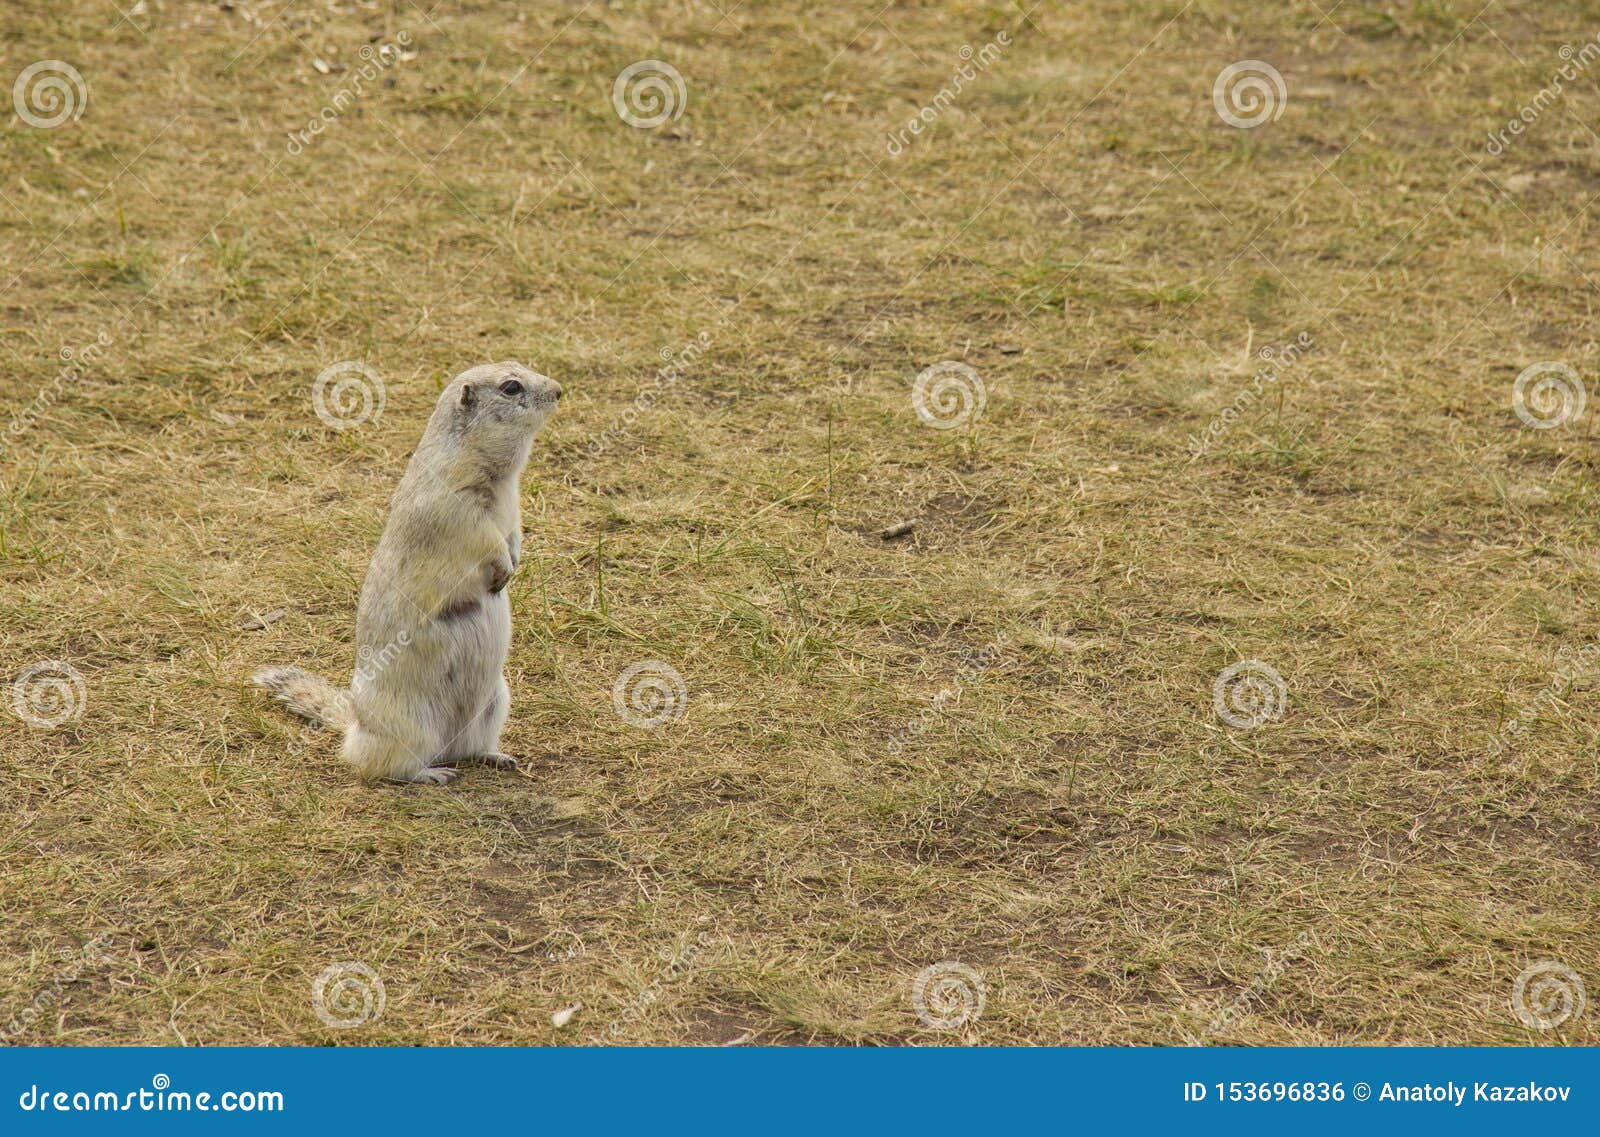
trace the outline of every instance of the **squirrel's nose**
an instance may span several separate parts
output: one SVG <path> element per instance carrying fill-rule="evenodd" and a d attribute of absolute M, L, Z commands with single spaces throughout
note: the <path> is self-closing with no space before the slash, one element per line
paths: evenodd
<path fill-rule="evenodd" d="M 560 399 L 563 390 L 560 384 L 550 379 L 550 383 L 553 390 L 553 396 L 556 400 Z"/>

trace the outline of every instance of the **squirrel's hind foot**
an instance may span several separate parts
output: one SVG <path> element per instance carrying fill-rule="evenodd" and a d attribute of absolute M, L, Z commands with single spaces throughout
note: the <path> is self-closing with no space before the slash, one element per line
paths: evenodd
<path fill-rule="evenodd" d="M 401 784 L 447 785 L 457 779 L 460 775 L 458 770 L 448 768 L 430 767 L 418 771 L 409 778 L 386 779 Z"/>
<path fill-rule="evenodd" d="M 478 754 L 444 760 L 436 764 L 433 768 L 458 768 L 470 766 L 489 766 L 499 770 L 515 771 L 520 767 L 516 758 L 499 752 L 487 752 Z"/>

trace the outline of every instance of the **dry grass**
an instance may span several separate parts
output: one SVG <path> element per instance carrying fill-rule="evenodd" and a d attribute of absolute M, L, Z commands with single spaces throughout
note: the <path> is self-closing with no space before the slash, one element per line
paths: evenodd
<path fill-rule="evenodd" d="M 26 1 L 7 10 L 0 79 L 46 57 L 71 61 L 93 92 L 81 120 L 46 131 L 9 118 L 0 140 L 0 407 L 17 416 L 48 390 L 63 348 L 112 341 L 0 454 L 0 628 L 6 677 L 53 658 L 84 676 L 82 718 L 47 731 L 8 718 L 0 761 L 0 1021 L 40 1005 L 13 1040 L 34 1043 L 548 1043 L 590 1040 L 668 975 L 618 1037 L 627 1043 L 1175 1043 L 1600 1043 L 1596 1006 L 1547 1033 L 1523 1028 L 1507 1005 L 1515 975 L 1535 960 L 1562 960 L 1600 993 L 1600 786 L 1595 689 L 1581 676 L 1498 753 L 1490 741 L 1597 632 L 1596 412 L 1549 432 L 1524 428 L 1509 406 L 1513 377 L 1541 359 L 1596 375 L 1595 81 L 1581 78 L 1498 158 L 1483 147 L 1594 26 L 1561 4 L 1426 3 L 1053 5 L 645 4 L 148 3 L 123 22 L 108 3 Z M 355 596 L 390 494 L 441 380 L 471 362 L 519 357 L 567 386 L 525 481 L 526 559 L 513 587 L 511 749 L 531 779 L 474 771 L 451 789 L 363 789 L 245 681 L 266 662 L 350 672 Z M 909 1006 L 912 977 L 937 960 L 964 960 L 988 983 L 983 1017 L 953 1033 L 923 1030 Z M 643 58 L 669 60 L 687 81 L 687 113 L 661 130 L 632 130 L 611 109 L 612 77 Z M 1220 669 L 1245 657 L 1270 662 L 1290 692 L 1284 718 L 1246 732 L 1219 723 L 1210 695 Z M 1250 57 L 1274 63 L 1290 90 L 1282 118 L 1253 130 L 1226 126 L 1210 104 L 1217 72 Z M 376 968 L 389 998 L 381 1021 L 338 1033 L 312 1014 L 310 979 L 341 959 Z M 360 45 L 406 30 L 416 51 L 295 157 L 284 144 L 346 81 Z M 642 731 L 612 709 L 613 678 L 642 658 L 673 663 L 690 688 L 682 721 Z M 312 378 L 350 358 L 373 365 L 388 388 L 381 420 L 337 433 L 312 414 Z M 966 361 L 987 385 L 986 414 L 951 432 L 918 422 L 910 381 L 935 361 Z M 1305 333 L 1316 345 L 1200 459 L 1185 442 L 1250 383 L 1258 349 Z M 999 30 L 1014 43 L 898 158 L 884 142 Z M 710 346 L 667 396 L 601 455 L 588 450 L 674 351 L 706 333 Z M 989 642 L 995 662 L 898 754 L 889 745 Z M 86 968 L 64 958 L 97 934 L 111 945 Z M 661 958 L 704 937 L 686 966 Z M 549 1013 L 582 1002 L 564 1031 Z"/>

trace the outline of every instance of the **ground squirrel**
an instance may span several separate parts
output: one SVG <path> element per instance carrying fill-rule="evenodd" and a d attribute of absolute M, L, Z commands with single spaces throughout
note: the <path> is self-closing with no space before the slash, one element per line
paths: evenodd
<path fill-rule="evenodd" d="M 513 769 L 517 762 L 499 751 L 499 738 L 508 713 L 509 689 L 502 673 L 510 642 L 510 609 L 505 587 L 521 558 L 519 479 L 536 433 L 553 410 L 562 388 L 554 381 L 512 360 L 468 368 L 445 388 L 391 502 L 389 517 L 360 592 L 357 621 L 358 661 L 350 687 L 343 691 L 297 668 L 268 668 L 253 676 L 298 715 L 344 733 L 343 756 L 364 780 L 446 784 L 458 775 L 451 765 L 484 764 Z"/>

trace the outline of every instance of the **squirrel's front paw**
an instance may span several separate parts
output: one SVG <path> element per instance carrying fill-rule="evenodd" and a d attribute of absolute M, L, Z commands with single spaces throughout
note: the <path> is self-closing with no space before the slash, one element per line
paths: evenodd
<path fill-rule="evenodd" d="M 492 594 L 497 594 L 505 588 L 513 573 L 513 567 L 507 563 L 495 562 L 487 566 L 487 579 L 486 584 L 488 592 Z"/>

